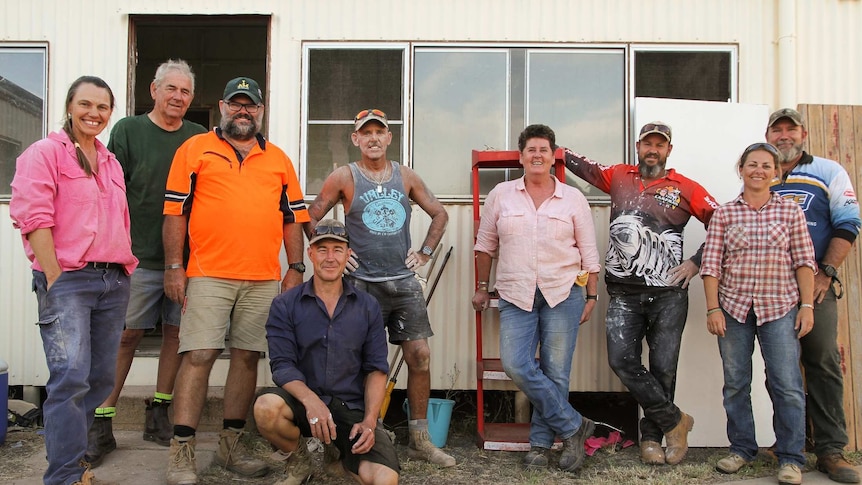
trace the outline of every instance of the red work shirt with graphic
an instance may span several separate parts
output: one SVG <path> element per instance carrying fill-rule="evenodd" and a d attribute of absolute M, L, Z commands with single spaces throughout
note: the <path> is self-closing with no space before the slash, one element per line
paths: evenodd
<path fill-rule="evenodd" d="M 608 250 L 606 256 L 605 278 L 608 285 L 617 284 L 661 288 L 670 286 L 669 270 L 679 265 L 683 260 L 683 229 L 693 215 L 706 226 L 718 205 L 712 196 L 699 184 L 677 173 L 672 169 L 667 169 L 664 177 L 644 185 L 637 166 L 622 164 L 610 166 L 602 165 L 579 154 L 566 150 L 566 166 L 571 172 L 611 196 L 611 207 Z M 690 259 L 699 267 L 702 247 Z"/>

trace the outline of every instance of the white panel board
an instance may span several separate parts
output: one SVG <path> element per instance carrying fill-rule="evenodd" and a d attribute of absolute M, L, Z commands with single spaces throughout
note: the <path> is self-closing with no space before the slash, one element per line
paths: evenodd
<path fill-rule="evenodd" d="M 749 144 L 763 140 L 769 112 L 768 106 L 645 98 L 637 98 L 635 105 L 635 130 L 651 121 L 662 120 L 673 128 L 673 150 L 666 165 L 704 186 L 720 204 L 726 202 L 738 195 L 741 185 L 735 170 L 735 164 L 742 152 Z M 680 355 L 675 401 L 679 407 L 695 418 L 695 426 L 688 439 L 691 446 L 727 446 L 726 429 L 726 417 L 722 402 L 723 372 L 716 340 L 706 329 L 705 300 L 701 279 L 696 276 L 689 288 L 689 312 Z M 772 426 L 772 406 L 764 385 L 765 380 L 764 365 L 757 345 L 753 357 L 752 402 L 756 426 L 756 436 L 760 446 L 769 446 L 775 441 Z M 705 229 L 698 219 L 692 218 L 685 230 L 684 257 L 689 258 L 705 240 Z"/>

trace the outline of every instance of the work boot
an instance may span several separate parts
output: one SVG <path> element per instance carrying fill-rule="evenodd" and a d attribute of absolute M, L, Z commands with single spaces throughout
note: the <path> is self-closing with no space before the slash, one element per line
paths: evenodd
<path fill-rule="evenodd" d="M 666 463 L 670 465 L 675 465 L 681 462 L 684 458 L 688 450 L 687 435 L 693 429 L 694 419 L 685 413 L 681 413 L 682 416 L 678 424 L 669 432 L 665 434 L 667 445 L 665 456 Z"/>
<path fill-rule="evenodd" d="M 787 463 L 782 465 L 777 474 L 777 478 L 780 485 L 800 485 L 802 482 L 802 474 L 799 466 L 792 463 Z"/>
<path fill-rule="evenodd" d="M 741 468 L 750 462 L 736 453 L 730 453 L 728 456 L 718 461 L 715 467 L 715 469 L 721 473 L 728 474 L 733 474 L 738 472 Z"/>
<path fill-rule="evenodd" d="M 147 441 L 151 441 L 163 446 L 169 446 L 170 442 L 173 437 L 173 428 L 168 416 L 168 412 L 169 402 L 155 403 L 145 399 L 146 406 L 145 417 L 145 429 L 143 433 L 143 439 Z"/>
<path fill-rule="evenodd" d="M 117 448 L 117 444 L 112 432 L 112 418 L 96 417 L 88 432 L 87 439 L 88 437 L 87 449 L 83 460 L 89 463 L 92 469 L 100 465 L 105 456 Z"/>
<path fill-rule="evenodd" d="M 273 485 L 299 485 L 305 483 L 311 479 L 312 475 L 312 459 L 308 450 L 307 441 L 301 436 L 297 449 L 290 453 L 287 459 L 284 478 L 275 482 Z"/>
<path fill-rule="evenodd" d="M 456 465 L 455 459 L 438 448 L 430 441 L 430 437 L 426 427 L 419 426 L 409 429 L 409 434 L 408 457 L 414 459 L 423 460 L 442 467 L 451 467 Z"/>
<path fill-rule="evenodd" d="M 583 464 L 585 457 L 585 453 L 584 444 L 586 439 L 592 435 L 595 429 L 595 425 L 593 421 L 583 416 L 581 425 L 575 434 L 563 441 L 563 449 L 559 463 L 559 468 L 564 471 L 570 472 L 574 472 Z"/>
<path fill-rule="evenodd" d="M 196 439 L 193 437 L 187 441 L 179 441 L 175 438 L 171 440 L 170 445 L 169 460 L 166 477 L 168 485 L 192 485 L 197 483 L 195 449 Z"/>
<path fill-rule="evenodd" d="M 840 452 L 817 457 L 816 468 L 826 475 L 833 481 L 843 483 L 860 483 L 860 477 L 857 471 L 846 460 Z"/>
<path fill-rule="evenodd" d="M 91 470 L 91 464 L 85 461 L 81 461 L 80 465 L 85 469 L 82 473 L 81 479 L 73 483 L 72 485 L 94 485 L 94 474 Z"/>
<path fill-rule="evenodd" d="M 647 440 L 640 442 L 640 456 L 642 463 L 650 465 L 662 465 L 666 463 L 665 453 L 659 442 Z"/>
<path fill-rule="evenodd" d="M 522 459 L 522 465 L 527 468 L 538 469 L 547 467 L 549 463 L 548 456 L 550 449 L 536 446 L 531 446 L 530 450 Z"/>
<path fill-rule="evenodd" d="M 266 475 L 269 471 L 268 465 L 263 461 L 252 457 L 240 439 L 244 432 L 230 429 L 223 429 L 219 434 L 219 442 L 217 451 L 215 457 L 215 462 L 226 469 L 247 477 L 261 477 Z"/>
<path fill-rule="evenodd" d="M 347 477 L 345 470 L 340 459 L 340 451 L 334 443 L 328 445 L 324 444 L 323 463 L 324 470 L 327 475 L 334 477 Z"/>

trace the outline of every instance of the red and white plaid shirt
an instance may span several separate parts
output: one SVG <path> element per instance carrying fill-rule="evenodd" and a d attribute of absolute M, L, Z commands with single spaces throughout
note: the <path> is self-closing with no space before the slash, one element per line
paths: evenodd
<path fill-rule="evenodd" d="M 799 292 L 795 272 L 800 266 L 808 266 L 817 271 L 814 250 L 803 211 L 797 203 L 787 201 L 773 193 L 767 203 L 759 211 L 744 201 L 741 195 L 732 201 L 724 204 L 714 212 L 708 228 L 700 271 L 702 276 L 713 276 L 719 280 L 719 301 L 722 308 L 738 321 L 744 322 L 753 305 L 758 325 L 775 320 L 783 316 L 799 303 Z"/>

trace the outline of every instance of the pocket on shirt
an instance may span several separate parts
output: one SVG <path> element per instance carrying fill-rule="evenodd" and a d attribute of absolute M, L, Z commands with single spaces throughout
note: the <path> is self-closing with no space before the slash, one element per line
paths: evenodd
<path fill-rule="evenodd" d="M 730 252 L 742 250 L 749 247 L 749 240 L 746 228 L 742 225 L 730 225 L 726 231 L 726 249 Z"/>
<path fill-rule="evenodd" d="M 94 205 L 98 202 L 99 191 L 95 181 L 84 172 L 73 160 L 71 163 L 67 163 L 59 165 L 59 172 L 61 177 L 58 183 L 58 191 L 65 191 L 68 195 L 68 200 L 77 205 L 84 206 Z"/>
<path fill-rule="evenodd" d="M 777 222 L 770 225 L 768 229 L 768 243 L 770 247 L 781 248 L 785 248 L 789 247 L 789 240 L 788 227 L 785 223 Z"/>
<path fill-rule="evenodd" d="M 548 216 L 548 222 L 550 231 L 555 240 L 563 240 L 567 238 L 574 238 L 574 226 L 570 217 L 552 214 Z"/>
<path fill-rule="evenodd" d="M 500 235 L 519 235 L 523 234 L 526 217 L 525 218 L 525 213 L 521 212 L 508 211 L 501 214 L 500 219 Z"/>

